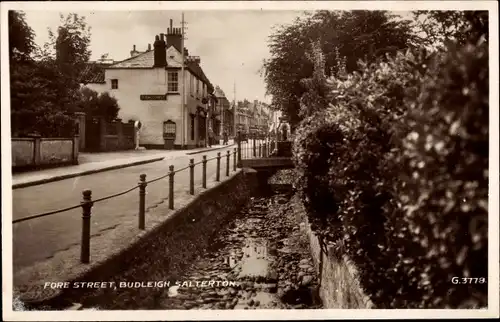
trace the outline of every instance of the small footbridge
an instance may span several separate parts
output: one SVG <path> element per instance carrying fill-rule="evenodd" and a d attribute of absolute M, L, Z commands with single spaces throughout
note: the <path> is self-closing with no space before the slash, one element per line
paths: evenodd
<path fill-rule="evenodd" d="M 291 149 L 292 145 L 292 141 L 283 141 L 265 140 L 249 139 L 249 140 L 242 142 L 238 139 L 238 167 L 243 168 L 250 168 L 256 171 L 259 182 L 263 185 L 265 185 L 270 177 L 279 170 L 295 168 L 291 157 L 292 153 Z"/>

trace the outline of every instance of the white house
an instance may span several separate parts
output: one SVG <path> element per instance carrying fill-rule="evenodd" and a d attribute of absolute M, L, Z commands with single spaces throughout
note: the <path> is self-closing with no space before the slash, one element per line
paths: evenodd
<path fill-rule="evenodd" d="M 189 56 L 185 48 L 184 80 L 185 92 L 184 109 L 182 105 L 182 77 L 181 73 L 182 61 L 182 37 L 180 28 L 173 28 L 171 20 L 167 34 L 156 35 L 152 50 L 150 45 L 145 52 L 138 52 L 134 46 L 130 58 L 104 67 L 104 76 L 97 77 L 98 82 L 89 82 L 84 85 L 99 92 L 108 92 L 117 99 L 120 108 L 119 117 L 125 122 L 132 120 L 141 122 L 140 139 L 139 144 L 147 148 L 192 148 L 206 145 L 206 121 L 209 96 L 214 91 L 213 87 L 200 66 L 200 58 Z"/>

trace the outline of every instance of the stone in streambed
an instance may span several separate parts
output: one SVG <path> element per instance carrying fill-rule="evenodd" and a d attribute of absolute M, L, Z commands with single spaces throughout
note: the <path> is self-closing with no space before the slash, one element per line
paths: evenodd
<path fill-rule="evenodd" d="M 301 285 L 302 284 L 304 286 L 310 285 L 314 278 L 312 278 L 314 277 L 310 275 L 306 275 L 302 277 Z"/>
<path fill-rule="evenodd" d="M 302 259 L 300 262 L 300 264 L 305 265 L 305 264 L 309 264 L 309 260 L 307 259 Z"/>

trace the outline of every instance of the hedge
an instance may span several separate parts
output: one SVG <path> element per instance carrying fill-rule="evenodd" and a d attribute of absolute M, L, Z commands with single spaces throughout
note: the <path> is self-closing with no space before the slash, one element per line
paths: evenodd
<path fill-rule="evenodd" d="M 362 72 L 331 77 L 325 82 L 329 89 L 328 106 L 303 120 L 295 132 L 294 155 L 298 173 L 296 184 L 317 233 L 346 251 L 361 271 L 361 284 L 379 308 L 437 308 L 486 305 L 487 284 L 454 285 L 451 277 L 487 277 L 488 106 L 488 49 L 486 43 L 457 48 L 449 47 L 445 50 L 429 54 L 425 51 L 401 53 L 369 65 L 360 63 Z M 311 102 L 318 91 L 310 90 L 307 101 Z"/>

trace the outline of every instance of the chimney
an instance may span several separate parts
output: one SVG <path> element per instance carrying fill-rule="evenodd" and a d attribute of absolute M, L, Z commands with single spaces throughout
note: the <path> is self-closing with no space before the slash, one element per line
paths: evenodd
<path fill-rule="evenodd" d="M 136 49 L 136 45 L 133 45 L 133 49 L 130 53 L 130 56 L 133 57 L 138 55 L 139 53 Z"/>
<path fill-rule="evenodd" d="M 189 55 L 188 49 L 186 48 L 184 48 L 185 57 L 188 57 Z"/>
<path fill-rule="evenodd" d="M 147 51 L 151 51 L 151 45 L 149 42 L 148 46 Z"/>
<path fill-rule="evenodd" d="M 197 63 L 195 64 L 200 64 L 201 61 L 199 56 L 190 56 L 188 59 L 192 62 Z"/>
<path fill-rule="evenodd" d="M 164 34 L 160 34 L 160 36 L 156 35 L 154 45 L 154 66 L 152 67 L 164 67 L 167 65 L 166 58 L 166 47 L 164 38 Z"/>
<path fill-rule="evenodd" d="M 173 21 L 174 20 L 170 19 L 170 26 L 167 31 L 166 44 L 167 48 L 171 47 L 169 46 L 174 46 L 180 53 L 182 50 L 182 45 L 181 47 L 182 42 L 182 38 L 181 29 L 179 28 L 173 28 Z"/>

